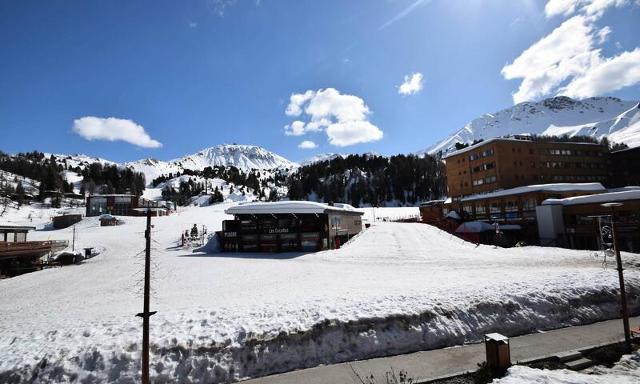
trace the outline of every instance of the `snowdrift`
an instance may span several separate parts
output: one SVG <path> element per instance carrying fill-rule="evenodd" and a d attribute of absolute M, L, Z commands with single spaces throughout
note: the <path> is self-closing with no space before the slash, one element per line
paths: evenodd
<path fill-rule="evenodd" d="M 151 320 L 153 382 L 220 383 L 322 364 L 409 352 L 479 341 L 484 333 L 499 332 L 512 335 L 614 318 L 618 315 L 617 276 L 612 264 L 607 269 L 592 252 L 534 247 L 499 249 L 471 244 L 424 224 L 378 223 L 340 250 L 308 254 L 201 254 L 176 247 L 180 230 L 196 224 L 218 229 L 228 203 L 214 206 L 188 208 L 173 216 L 154 218 L 153 289 L 152 310 L 159 311 Z M 81 265 L 33 273 L 0 282 L 0 346 L 0 382 L 139 382 L 141 321 L 133 316 L 141 309 L 140 282 L 143 218 L 130 218 L 123 227 L 99 227 L 93 218 L 76 225 L 79 247 L 89 244 L 103 248 L 101 254 Z M 631 311 L 640 314 L 640 274 L 637 255 L 625 254 Z M 67 230 L 36 233 L 40 236 L 66 236 Z M 384 209 L 376 209 L 376 215 L 384 215 Z"/>

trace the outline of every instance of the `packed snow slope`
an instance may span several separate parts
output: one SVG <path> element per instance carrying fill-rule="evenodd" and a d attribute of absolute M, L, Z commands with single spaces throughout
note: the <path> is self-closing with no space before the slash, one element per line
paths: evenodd
<path fill-rule="evenodd" d="M 638 101 L 625 101 L 612 97 L 595 97 L 582 100 L 576 100 L 563 96 L 559 96 L 538 102 L 524 102 L 492 114 L 486 114 L 469 122 L 465 126 L 442 141 L 420 152 L 434 154 L 440 151 L 446 153 L 454 149 L 456 143 L 471 143 L 476 140 L 522 134 L 527 135 L 531 134 L 561 136 L 565 135 L 570 136 L 584 135 L 596 138 L 608 137 L 610 141 L 618 143 L 622 142 L 631 147 L 640 146 L 640 105 Z"/>
<path fill-rule="evenodd" d="M 189 208 L 167 217 L 153 218 L 152 310 L 159 312 L 151 318 L 151 371 L 153 382 L 211 383 L 227 382 L 321 364 L 455 345 L 480 340 L 483 334 L 496 331 L 510 335 L 613 318 L 618 315 L 617 274 L 612 265 L 605 269 L 592 252 L 538 247 L 503 249 L 470 244 L 428 225 L 378 222 L 338 250 L 304 254 L 208 254 L 176 246 L 181 232 L 195 224 L 207 226 L 209 233 L 219 228 L 228 204 Z M 117 227 L 100 227 L 96 218 L 86 218 L 76 226 L 76 248 L 95 246 L 101 254 L 79 265 L 46 270 L 0 281 L 0 382 L 139 382 L 141 320 L 134 315 L 142 310 L 142 275 L 144 218 L 124 217 L 125 224 Z M 640 309 L 640 260 L 636 255 L 624 254 L 631 310 L 635 315 Z M 70 229 L 32 232 L 30 239 L 71 239 Z M 376 217 L 384 217 L 384 208 L 376 210 Z"/>

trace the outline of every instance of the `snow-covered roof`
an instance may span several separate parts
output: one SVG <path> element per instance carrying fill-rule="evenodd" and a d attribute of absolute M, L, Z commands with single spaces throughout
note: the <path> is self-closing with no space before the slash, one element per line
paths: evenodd
<path fill-rule="evenodd" d="M 452 152 L 443 157 L 444 160 L 450 157 L 471 151 L 490 143 L 498 141 L 511 141 L 522 142 L 526 141 L 530 142 L 530 140 L 517 139 L 513 138 L 490 138 L 492 139 L 485 140 L 469 146 Z"/>
<path fill-rule="evenodd" d="M 563 205 L 567 206 L 572 205 L 600 203 L 615 202 L 622 202 L 630 200 L 640 200 L 640 190 L 636 189 L 627 190 L 618 192 L 612 192 L 583 196 L 579 196 L 560 199 L 547 199 L 542 202 L 543 205 Z"/>
<path fill-rule="evenodd" d="M 485 335 L 485 339 L 496 341 L 508 341 L 508 337 L 498 333 L 491 333 Z"/>
<path fill-rule="evenodd" d="M 464 148 L 455 151 L 450 153 L 443 157 L 443 159 L 447 159 L 447 158 L 474 150 L 487 144 L 498 141 L 503 141 L 520 142 L 518 143 L 527 142 L 533 142 L 532 140 L 528 140 L 523 138 L 505 137 L 498 137 L 482 141 Z M 547 142 L 542 142 L 543 144 L 552 143 L 564 143 L 574 145 L 574 144 L 583 145 L 590 145 L 601 146 L 601 144 L 590 142 L 586 142 L 570 141 L 566 142 L 552 141 Z"/>
<path fill-rule="evenodd" d="M 533 192 L 605 192 L 606 190 L 601 183 L 561 183 L 545 184 L 531 185 L 501 190 L 484 194 L 471 195 L 460 199 L 460 201 L 471 201 L 483 199 L 516 195 Z"/>
<path fill-rule="evenodd" d="M 24 231 L 35 230 L 36 228 L 37 227 L 29 226 L 18 226 L 4 225 L 0 225 L 0 231 L 6 232 L 7 231 Z"/>
<path fill-rule="evenodd" d="M 256 202 L 242 203 L 236 206 L 226 209 L 225 213 L 232 215 L 245 214 L 286 214 L 290 213 L 305 214 L 317 214 L 330 212 L 347 212 L 360 215 L 364 214 L 350 205 L 337 203 L 332 206 L 322 203 L 307 201 L 281 201 L 277 202 Z"/>
<path fill-rule="evenodd" d="M 445 199 L 434 199 L 436 200 L 431 200 L 425 201 L 420 204 L 420 206 L 424 206 L 434 204 L 440 204 L 445 202 Z"/>

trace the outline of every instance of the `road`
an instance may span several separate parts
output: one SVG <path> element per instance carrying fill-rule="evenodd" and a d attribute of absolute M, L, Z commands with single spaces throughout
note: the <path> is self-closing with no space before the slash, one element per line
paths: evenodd
<path fill-rule="evenodd" d="M 386 372 L 392 369 L 396 372 L 403 370 L 416 381 L 423 381 L 440 377 L 477 369 L 477 364 L 485 360 L 484 344 L 471 344 L 464 346 L 418 352 L 409 354 L 317 367 L 245 381 L 242 384 L 295 384 L 299 383 L 312 384 L 359 384 L 356 373 L 362 377 L 373 375 L 381 382 Z M 609 320 L 588 325 L 571 327 L 510 338 L 512 362 L 531 360 L 555 355 L 564 352 L 622 340 L 623 334 L 621 320 Z M 640 326 L 640 317 L 631 318 L 631 327 Z"/>

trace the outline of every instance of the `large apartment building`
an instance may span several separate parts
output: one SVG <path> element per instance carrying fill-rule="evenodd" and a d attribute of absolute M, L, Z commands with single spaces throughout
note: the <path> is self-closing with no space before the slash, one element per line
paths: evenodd
<path fill-rule="evenodd" d="M 456 151 L 445 157 L 448 193 L 451 198 L 456 199 L 467 196 L 534 184 L 602 182 L 607 179 L 609 171 L 608 146 L 595 143 L 577 142 L 558 142 L 539 140 L 511 138 L 494 138 Z"/>

